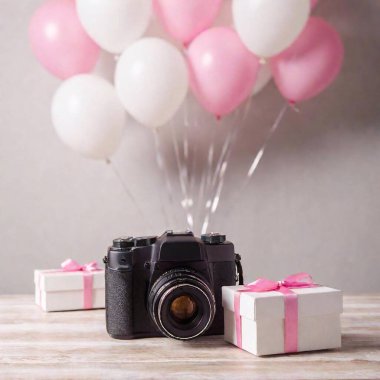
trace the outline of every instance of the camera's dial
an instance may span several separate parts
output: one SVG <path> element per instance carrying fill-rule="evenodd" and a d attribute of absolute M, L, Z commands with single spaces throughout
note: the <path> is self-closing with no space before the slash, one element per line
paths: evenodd
<path fill-rule="evenodd" d="M 121 237 L 113 240 L 113 248 L 120 249 L 125 249 L 132 248 L 134 245 L 134 241 L 132 237 Z"/>
<path fill-rule="evenodd" d="M 208 233 L 206 234 L 202 234 L 201 239 L 205 244 L 210 244 L 212 245 L 217 244 L 221 244 L 225 242 L 226 240 L 226 235 L 223 235 L 219 233 Z"/>
<path fill-rule="evenodd" d="M 157 236 L 145 236 L 143 237 L 138 237 L 134 239 L 135 245 L 136 247 L 140 247 L 147 246 L 151 245 L 155 243 L 157 239 Z"/>

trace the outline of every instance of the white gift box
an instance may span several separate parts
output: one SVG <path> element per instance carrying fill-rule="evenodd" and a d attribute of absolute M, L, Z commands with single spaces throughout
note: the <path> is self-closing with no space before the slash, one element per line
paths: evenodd
<path fill-rule="evenodd" d="M 241 348 L 249 352 L 259 356 L 285 353 L 285 313 L 284 294 L 277 291 L 269 291 L 265 292 L 240 292 Z M 338 290 L 322 286 L 317 287 L 290 289 L 297 294 L 298 304 L 298 343 L 297 352 L 315 350 L 338 348 L 341 344 L 340 316 L 343 307 L 342 292 Z M 237 346 L 237 329 L 234 310 L 234 300 L 236 291 L 245 287 L 243 286 L 222 287 L 225 328 L 225 340 Z"/>
<path fill-rule="evenodd" d="M 62 311 L 104 308 L 105 306 L 105 280 L 104 269 L 91 272 L 75 271 L 45 270 L 35 270 L 34 274 L 35 290 L 35 301 L 45 312 L 56 311 Z M 85 307 L 85 289 L 84 276 L 92 276 L 92 293 L 90 290 L 90 307 Z"/>

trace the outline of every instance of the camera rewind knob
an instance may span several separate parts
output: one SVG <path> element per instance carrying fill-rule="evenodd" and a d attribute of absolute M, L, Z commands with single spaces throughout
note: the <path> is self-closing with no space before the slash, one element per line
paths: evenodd
<path fill-rule="evenodd" d="M 121 238 L 114 239 L 113 242 L 113 247 L 116 248 L 123 249 L 130 248 L 134 247 L 134 241 L 132 237 L 119 237 Z"/>

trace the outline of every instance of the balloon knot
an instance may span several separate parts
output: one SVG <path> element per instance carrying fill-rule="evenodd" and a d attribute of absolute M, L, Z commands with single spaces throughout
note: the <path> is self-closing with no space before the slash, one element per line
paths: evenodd
<path fill-rule="evenodd" d="M 262 65 L 266 65 L 267 61 L 267 59 L 263 57 L 262 56 L 259 60 L 260 64 Z"/>
<path fill-rule="evenodd" d="M 289 100 L 289 105 L 294 111 L 298 113 L 299 111 L 300 113 L 299 107 L 298 109 L 296 101 L 292 100 Z"/>
<path fill-rule="evenodd" d="M 219 121 L 221 120 L 222 116 L 220 115 L 215 115 L 216 120 Z"/>

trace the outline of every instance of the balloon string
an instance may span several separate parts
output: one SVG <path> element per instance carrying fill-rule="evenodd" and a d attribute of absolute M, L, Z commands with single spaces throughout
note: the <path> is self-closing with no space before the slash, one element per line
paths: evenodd
<path fill-rule="evenodd" d="M 205 157 L 197 152 L 197 149 L 195 152 L 194 163 L 196 159 L 201 163 L 201 167 L 200 180 L 198 186 L 195 186 L 195 181 L 193 181 L 193 185 L 195 189 L 198 193 L 196 198 L 197 200 L 195 213 L 196 215 L 196 226 L 198 229 L 198 221 L 199 223 L 199 232 L 201 232 L 201 228 L 203 220 L 202 219 L 204 215 L 204 199 L 209 187 L 211 182 L 210 179 L 211 178 L 214 159 L 215 147 L 215 141 L 216 131 L 218 127 L 219 121 L 213 118 L 213 122 L 211 124 L 208 128 L 202 128 L 202 130 L 211 130 L 212 132 L 210 140 L 211 140 L 210 146 L 207 152 Z M 206 165 L 202 164 L 206 161 Z"/>
<path fill-rule="evenodd" d="M 220 155 L 218 160 L 216 166 L 209 188 L 207 192 L 208 196 L 206 200 L 206 204 L 204 206 L 205 214 L 204 219 L 202 224 L 201 233 L 206 233 L 209 225 L 210 219 L 211 214 L 215 212 L 218 207 L 220 199 L 221 192 L 223 188 L 224 181 L 224 177 L 226 173 L 232 149 L 239 131 L 241 124 L 234 126 L 237 120 L 240 113 L 239 109 L 235 114 L 233 119 L 232 126 L 222 147 Z M 248 114 L 244 111 L 244 115 Z M 250 104 L 249 102 L 246 104 Z"/>
<path fill-rule="evenodd" d="M 235 124 L 238 120 L 240 116 L 241 109 L 238 109 L 235 114 L 233 120 L 232 127 L 227 138 L 223 147 L 222 152 L 217 165 L 216 171 L 215 171 L 212 183 L 212 188 L 215 188 L 216 180 L 220 177 L 222 166 L 226 160 L 226 158 L 230 156 L 237 137 L 240 131 L 243 127 L 242 125 L 245 121 L 249 113 L 250 108 L 251 104 L 250 99 L 248 99 L 245 104 L 243 111 L 243 115 L 242 122 L 235 126 Z"/>
<path fill-rule="evenodd" d="M 194 148 L 194 144 L 191 144 L 190 133 L 191 129 L 191 125 L 189 117 L 190 111 L 190 102 L 188 96 L 184 104 L 184 127 L 183 150 L 183 155 L 184 161 L 183 165 L 184 173 L 184 180 L 185 180 L 188 199 L 187 208 L 192 209 L 194 205 L 194 199 L 192 195 L 192 190 L 194 179 L 195 164 L 194 159 L 195 152 L 196 146 Z M 195 123 L 193 123 L 193 130 L 195 127 Z M 192 156 L 192 162 L 189 161 L 191 160 L 190 156 Z"/>
<path fill-rule="evenodd" d="M 242 122 L 235 126 L 235 124 L 240 116 L 241 108 L 237 110 L 234 116 L 231 130 L 230 130 L 226 140 L 223 145 L 222 149 L 211 184 L 211 193 L 205 205 L 206 214 L 202 226 L 202 233 L 206 233 L 209 225 L 211 214 L 215 213 L 218 207 L 220 201 L 221 193 L 223 189 L 225 177 L 229 163 L 230 158 L 238 135 L 249 113 L 251 103 L 249 98 L 243 108 L 243 115 Z"/>
<path fill-rule="evenodd" d="M 189 162 L 189 131 L 190 127 L 189 116 L 189 102 L 188 98 L 187 98 L 184 103 L 184 128 L 183 149 L 183 155 L 185 163 L 186 177 L 187 185 L 189 186 L 190 185 L 190 181 Z"/>
<path fill-rule="evenodd" d="M 146 217 L 144 213 L 140 207 L 135 197 L 130 190 L 123 179 L 121 175 L 114 162 L 109 158 L 106 159 L 106 164 L 110 167 L 121 185 L 124 191 L 127 196 L 132 202 L 133 204 L 136 208 L 139 214 L 143 219 L 146 225 L 147 224 L 153 230 L 149 219 L 147 218 Z"/>
<path fill-rule="evenodd" d="M 171 185 L 167 168 L 165 161 L 161 153 L 161 143 L 160 145 L 158 130 L 153 128 L 153 134 L 154 138 L 155 148 L 156 159 L 157 165 L 162 174 L 163 181 L 167 191 L 166 192 L 171 208 L 173 208 L 174 203 L 172 186 Z M 163 202 L 161 202 L 161 208 L 167 227 L 172 227 L 169 216 L 166 210 L 165 206 Z"/>
<path fill-rule="evenodd" d="M 211 152 L 209 151 L 207 182 L 206 183 L 206 190 L 207 192 L 212 191 L 215 185 L 216 180 L 219 174 L 224 157 L 230 145 L 233 133 L 233 129 L 231 129 L 228 134 L 227 138 L 222 146 L 220 154 L 214 171 L 212 171 L 213 167 L 212 167 L 214 151 L 214 141 L 213 143 Z M 215 132 L 216 128 L 214 126 L 213 141 L 215 138 Z M 212 157 L 210 157 L 211 155 L 212 153 Z"/>
<path fill-rule="evenodd" d="M 172 123 L 172 132 L 171 130 L 172 141 L 174 149 L 177 166 L 179 178 L 180 186 L 183 198 L 181 202 L 181 205 L 184 210 L 186 214 L 186 218 L 187 224 L 189 228 L 193 228 L 194 223 L 192 214 L 190 210 L 191 206 L 190 200 L 188 196 L 187 181 L 185 177 L 186 175 L 186 170 L 181 160 L 179 152 L 179 148 L 175 129 Z"/>
<path fill-rule="evenodd" d="M 201 233 L 206 233 L 208 228 L 211 209 L 213 205 L 213 201 L 211 200 L 215 197 L 213 195 L 215 186 L 220 174 L 223 169 L 223 164 L 226 154 L 230 148 L 234 133 L 234 128 L 232 127 L 228 134 L 226 139 L 223 144 L 221 150 L 219 157 L 216 163 L 215 169 L 212 174 L 212 170 L 207 174 L 206 187 L 206 204 L 202 200 L 204 213 L 203 215 L 204 219 L 201 228 Z"/>
<path fill-rule="evenodd" d="M 186 98 L 184 103 L 183 114 L 184 133 L 183 140 L 183 152 L 184 164 L 179 159 L 179 153 L 175 156 L 178 157 L 177 162 L 182 169 L 179 169 L 180 173 L 183 172 L 183 177 L 181 187 L 185 189 L 186 192 L 182 191 L 184 198 L 181 204 L 186 214 L 187 223 L 189 228 L 194 229 L 194 219 L 193 214 L 191 211 L 194 206 L 194 198 L 192 195 L 192 189 L 195 178 L 194 169 L 195 171 L 195 165 L 194 158 L 192 164 L 190 168 L 190 157 L 189 159 L 190 151 L 190 137 L 191 135 L 189 131 L 191 126 L 190 119 L 190 101 L 189 94 Z M 187 51 L 187 46 L 183 44 L 183 53 L 186 57 Z M 193 158 L 195 152 L 193 147 Z M 180 182 L 181 180 L 181 173 L 180 175 Z"/>
<path fill-rule="evenodd" d="M 217 163 L 216 169 L 212 178 L 211 185 L 211 191 L 215 188 L 216 182 L 220 175 L 225 159 L 228 154 L 235 139 L 237 134 L 237 127 L 233 126 L 227 137 L 227 138 L 222 147 L 221 153 L 219 159 Z M 235 120 L 234 119 L 233 124 L 234 125 L 235 124 Z"/>
<path fill-rule="evenodd" d="M 190 168 L 189 173 L 189 196 L 191 200 L 193 210 L 194 214 L 196 212 L 195 207 L 195 200 L 199 198 L 194 197 L 194 188 L 196 191 L 196 174 L 198 158 L 198 144 L 194 143 L 194 141 L 193 140 L 190 146 L 191 148 L 191 164 L 189 159 L 187 162 Z M 197 125 L 197 120 L 195 120 L 193 130 Z"/>
<path fill-rule="evenodd" d="M 197 183 L 197 175 L 198 161 L 203 157 L 199 157 L 198 150 L 199 142 L 195 139 L 197 136 L 196 130 L 199 126 L 198 114 L 194 112 L 193 115 L 192 122 L 190 122 L 188 108 L 185 108 L 184 119 L 185 131 L 187 134 L 187 138 L 185 138 L 187 141 L 187 154 L 186 156 L 185 145 L 184 146 L 184 154 L 187 177 L 188 193 L 188 206 L 192 211 L 193 223 L 193 227 L 194 233 L 196 229 L 198 210 L 199 196 L 197 197 L 194 193 L 198 190 Z"/>
<path fill-rule="evenodd" d="M 263 156 L 269 142 L 278 128 L 280 124 L 280 123 L 285 115 L 289 105 L 285 105 L 280 111 L 274 123 L 270 129 L 266 137 L 262 146 L 254 158 L 251 164 L 246 177 L 246 184 L 250 180 L 257 168 Z"/>
<path fill-rule="evenodd" d="M 237 193 L 238 196 L 244 192 L 257 169 L 261 161 L 269 143 L 275 133 L 279 127 L 290 105 L 285 104 L 282 108 L 277 116 L 266 137 L 261 147 L 258 151 L 254 157 L 246 175 L 245 180 L 241 188 Z M 229 215 L 234 208 L 237 202 L 231 202 L 231 206 L 228 212 Z"/>

